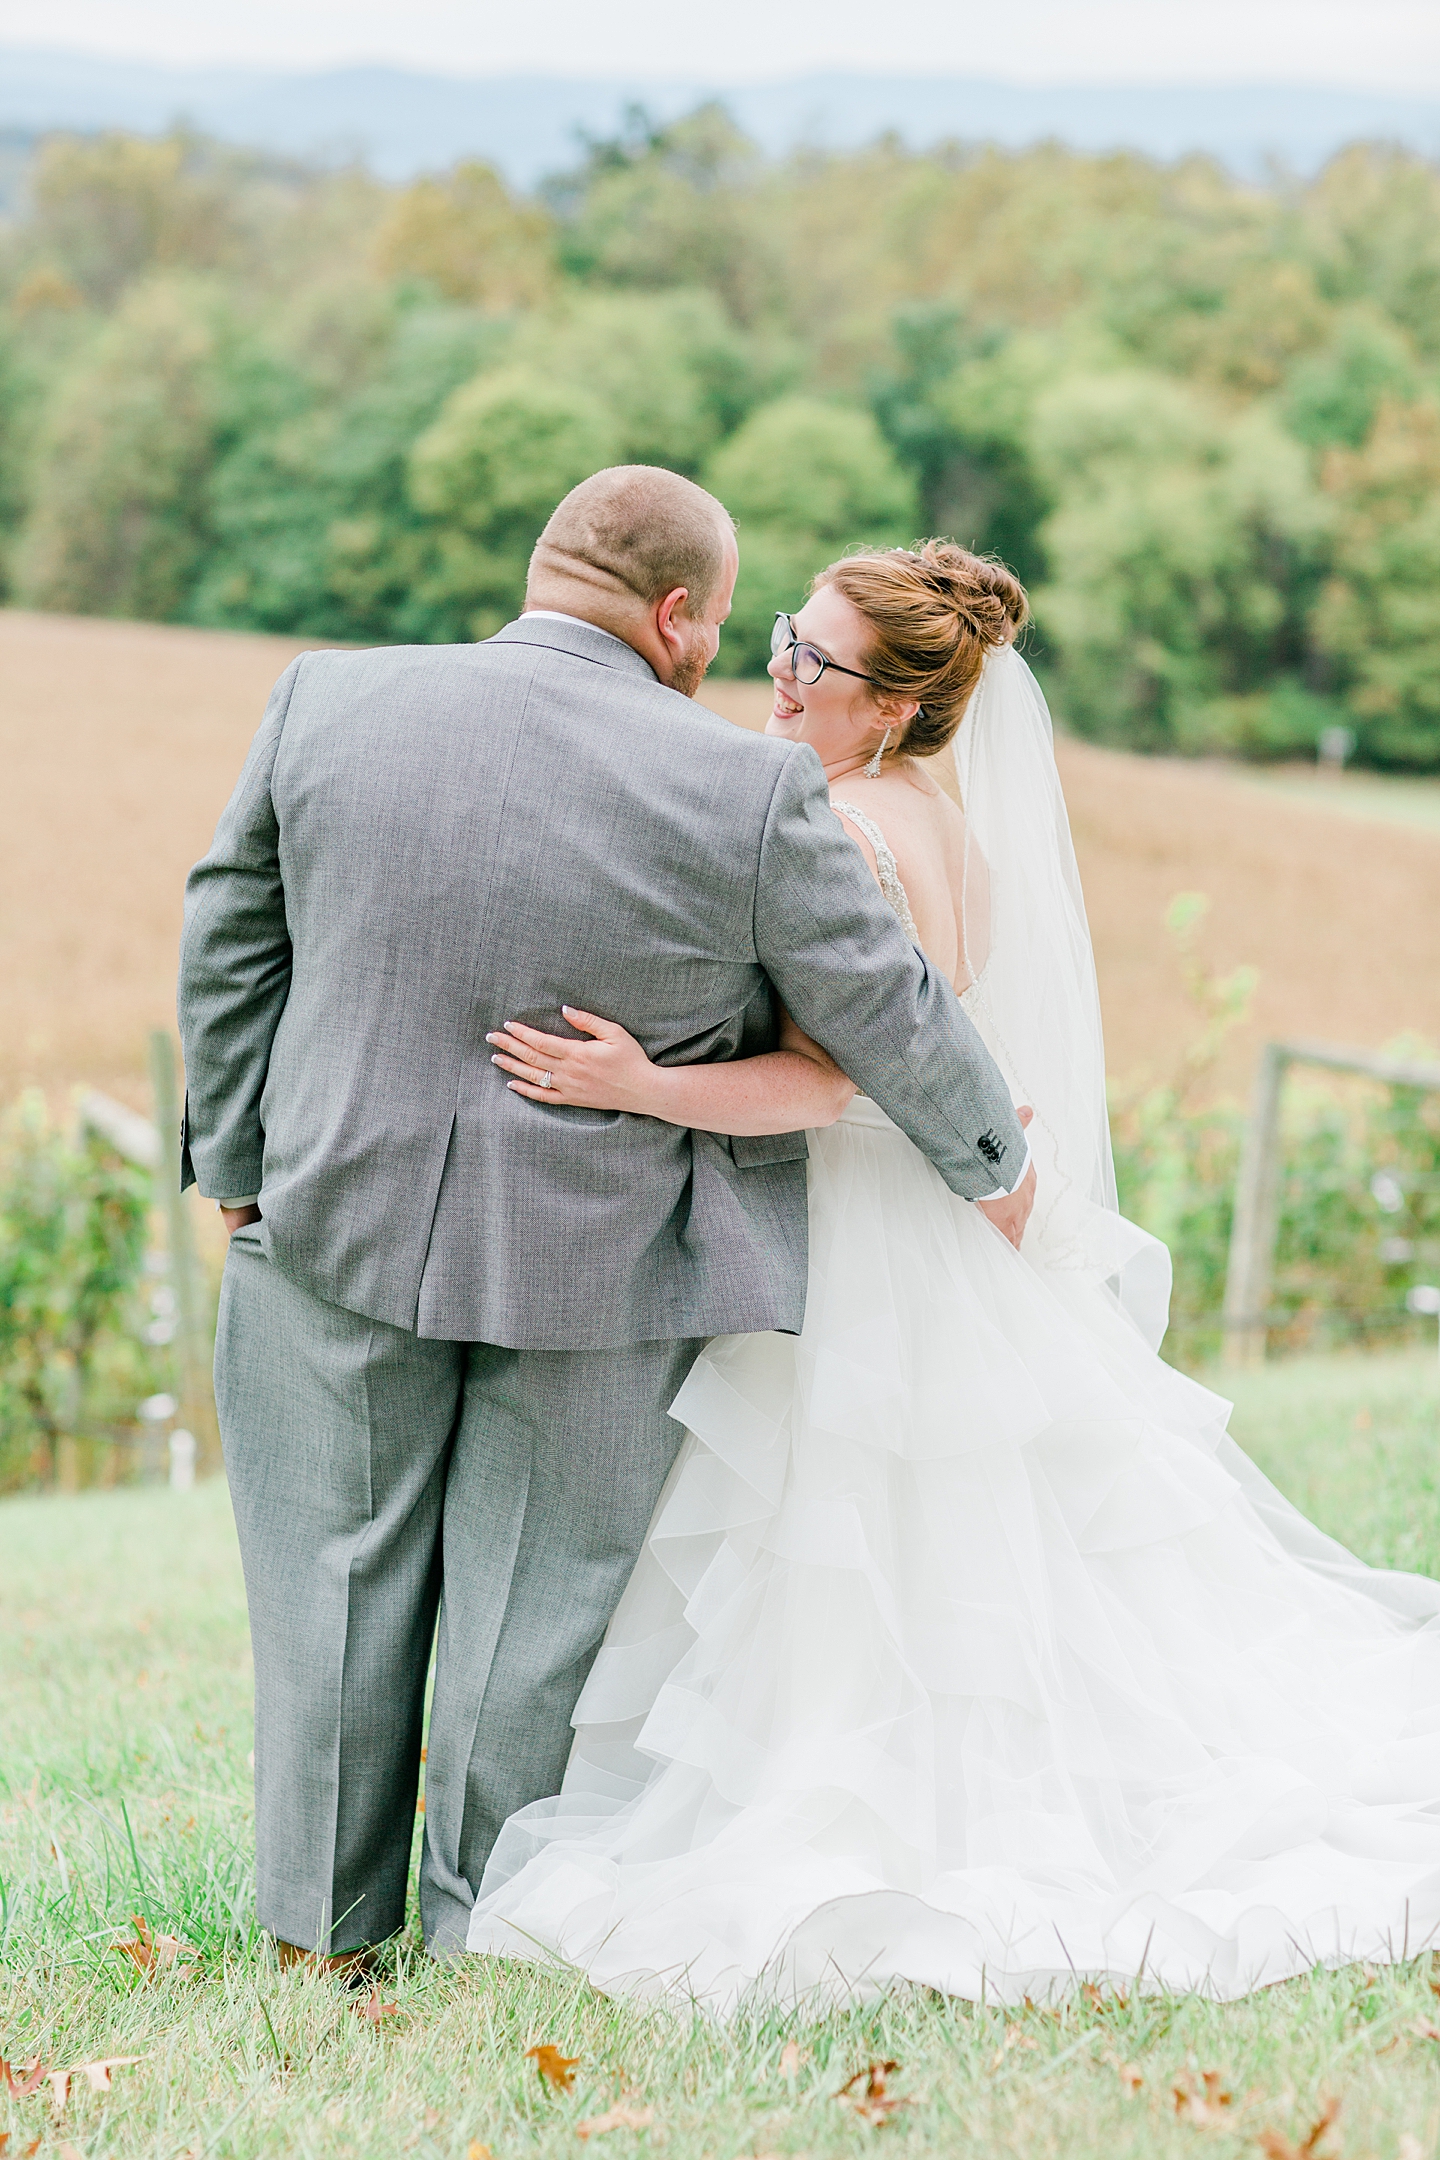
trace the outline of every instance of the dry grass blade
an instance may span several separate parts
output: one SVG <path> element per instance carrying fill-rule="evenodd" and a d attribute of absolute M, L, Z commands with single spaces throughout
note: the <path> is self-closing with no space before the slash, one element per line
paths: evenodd
<path fill-rule="evenodd" d="M 649 2127 L 654 2121 L 654 2107 L 635 2108 L 624 2103 L 618 2103 L 603 2114 L 582 2120 L 576 2127 L 576 2134 L 583 2140 L 619 2129 L 636 2130 Z"/>
<path fill-rule="evenodd" d="M 836 2099 L 861 2119 L 879 2128 L 891 2120 L 897 2111 L 912 2104 L 909 2100 L 889 2093 L 888 2081 L 901 2067 L 896 2060 L 872 2060 L 866 2068 L 856 2072 L 836 2094 Z M 855 2091 L 864 2080 L 864 2092 Z"/>
<path fill-rule="evenodd" d="M 579 2064 L 580 2058 L 567 2058 L 553 2044 L 535 2045 L 526 2051 L 526 2059 L 534 2060 L 540 2077 L 555 2090 L 568 2093 L 573 2087 L 575 2067 Z"/>
<path fill-rule="evenodd" d="M 808 2051 L 802 2049 L 798 2043 L 792 2040 L 786 2043 L 781 2052 L 778 2065 L 779 2074 L 786 2079 L 792 2081 L 796 2078 L 802 2065 L 808 2058 Z"/>

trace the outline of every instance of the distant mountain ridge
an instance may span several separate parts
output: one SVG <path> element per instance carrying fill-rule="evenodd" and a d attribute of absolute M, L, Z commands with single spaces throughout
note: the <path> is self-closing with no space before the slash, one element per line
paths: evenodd
<path fill-rule="evenodd" d="M 1440 99 L 1299 86 L 1152 86 L 1016 85 L 953 78 L 824 74 L 726 87 L 680 80 L 603 82 L 554 76 L 446 77 L 372 65 L 291 74 L 229 68 L 185 69 L 74 53 L 0 48 L 0 132 L 117 127 L 154 133 L 181 119 L 221 139 L 296 156 L 362 157 L 381 175 L 400 180 L 471 154 L 491 161 L 522 189 L 576 160 L 580 130 L 602 135 L 614 131 L 628 102 L 640 102 L 658 118 L 672 118 L 708 97 L 721 100 L 746 132 L 772 155 L 806 144 L 850 149 L 891 131 L 915 149 L 949 139 L 992 141 L 1015 149 L 1052 137 L 1086 152 L 1130 148 L 1165 160 L 1202 150 L 1244 175 L 1261 176 L 1271 160 L 1307 174 L 1352 139 L 1384 139 L 1440 157 Z"/>

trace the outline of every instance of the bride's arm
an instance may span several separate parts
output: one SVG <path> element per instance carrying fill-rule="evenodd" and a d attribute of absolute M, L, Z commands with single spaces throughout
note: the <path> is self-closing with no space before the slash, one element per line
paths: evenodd
<path fill-rule="evenodd" d="M 591 1040 L 555 1037 L 512 1021 L 486 1038 L 495 1050 L 494 1063 L 511 1075 L 510 1089 L 546 1106 L 568 1105 L 646 1115 L 680 1126 L 731 1136 L 767 1135 L 833 1124 L 856 1089 L 822 1049 L 801 1032 L 782 1009 L 779 1050 L 745 1059 L 671 1067 L 652 1064 L 640 1044 L 615 1022 L 565 1006 L 565 1020 Z M 542 1074 L 550 1075 L 551 1086 L 538 1085 Z"/>

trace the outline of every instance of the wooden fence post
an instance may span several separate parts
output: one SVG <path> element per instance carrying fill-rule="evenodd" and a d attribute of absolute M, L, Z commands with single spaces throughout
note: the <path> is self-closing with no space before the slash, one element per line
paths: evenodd
<path fill-rule="evenodd" d="M 1280 1098 L 1285 1072 L 1291 1064 L 1304 1064 L 1397 1087 L 1440 1093 L 1440 1066 L 1310 1040 L 1292 1039 L 1266 1044 L 1262 1049 L 1237 1178 L 1223 1311 L 1225 1359 L 1238 1365 L 1264 1360 L 1278 1228 L 1281 1165 L 1279 1123 Z"/>
<path fill-rule="evenodd" d="M 202 1464 L 218 1468 L 219 1446 L 213 1387 L 207 1288 L 195 1246 L 188 1206 L 180 1188 L 180 1110 L 174 1044 L 167 1030 L 154 1030 L 150 1036 L 150 1061 L 159 1147 L 157 1174 L 166 1220 L 172 1282 L 177 1304 L 179 1351 L 177 1360 L 182 1424 L 196 1439 Z"/>
<path fill-rule="evenodd" d="M 1262 1049 L 1237 1177 L 1223 1312 L 1225 1361 L 1242 1366 L 1264 1360 L 1278 1221 L 1280 1177 L 1279 1113 L 1284 1074 L 1289 1061 L 1287 1045 L 1269 1042 Z"/>

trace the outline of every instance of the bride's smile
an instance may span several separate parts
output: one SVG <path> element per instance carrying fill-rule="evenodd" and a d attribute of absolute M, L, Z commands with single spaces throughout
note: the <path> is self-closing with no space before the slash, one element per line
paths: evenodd
<path fill-rule="evenodd" d="M 877 752 L 900 734 L 917 709 L 916 699 L 886 694 L 873 682 L 864 660 L 870 630 L 860 612 L 835 586 L 826 584 L 815 591 L 796 615 L 777 615 L 768 672 L 777 687 L 766 733 L 809 745 L 816 750 L 831 782 L 865 770 Z"/>

